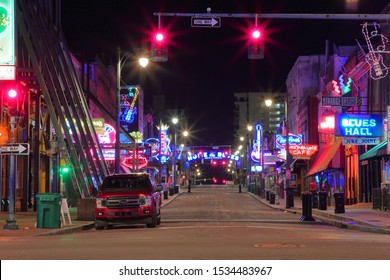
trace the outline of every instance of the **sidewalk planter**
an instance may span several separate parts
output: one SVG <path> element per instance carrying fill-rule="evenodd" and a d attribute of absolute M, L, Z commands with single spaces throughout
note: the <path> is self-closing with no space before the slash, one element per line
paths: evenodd
<path fill-rule="evenodd" d="M 59 228 L 61 224 L 60 218 L 61 202 L 62 198 L 60 194 L 50 193 L 41 193 L 36 195 L 37 211 L 37 219 L 36 228 Z"/>
<path fill-rule="evenodd" d="M 334 213 L 345 213 L 345 208 L 344 193 L 334 193 L 335 205 Z"/>
<path fill-rule="evenodd" d="M 321 191 L 320 193 L 319 191 L 318 200 L 319 200 L 318 203 L 318 209 L 321 210 L 327 210 L 327 199 L 328 193 L 326 192 Z"/>

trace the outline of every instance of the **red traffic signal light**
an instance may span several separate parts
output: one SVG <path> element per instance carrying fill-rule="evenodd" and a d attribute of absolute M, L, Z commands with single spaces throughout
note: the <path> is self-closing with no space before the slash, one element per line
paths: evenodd
<path fill-rule="evenodd" d="M 259 28 L 255 28 L 250 30 L 248 46 L 248 58 L 251 59 L 263 59 L 264 57 L 264 42 L 262 38 L 260 29 Z"/>
<path fill-rule="evenodd" d="M 17 96 L 17 91 L 14 89 L 9 89 L 7 93 L 8 97 L 11 98 L 16 98 Z"/>
<path fill-rule="evenodd" d="M 154 35 L 152 39 L 152 60 L 155 62 L 166 62 L 168 59 L 168 55 L 167 40 L 165 35 L 163 31 L 162 30 L 158 30 Z"/>

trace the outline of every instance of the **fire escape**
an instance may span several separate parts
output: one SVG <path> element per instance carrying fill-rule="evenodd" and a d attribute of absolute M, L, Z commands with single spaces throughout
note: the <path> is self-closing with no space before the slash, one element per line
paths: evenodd
<path fill-rule="evenodd" d="M 45 156 L 44 152 L 57 151 L 70 169 L 71 186 L 78 197 L 85 198 L 90 197 L 93 189 L 98 187 L 108 172 L 92 121 L 82 87 L 76 73 L 64 35 L 61 29 L 59 14 L 61 0 L 16 0 L 15 5 L 16 20 L 18 31 L 18 51 L 17 70 L 18 82 L 25 81 L 28 94 L 29 106 L 35 104 L 34 114 L 35 124 L 32 140 L 32 173 L 34 190 L 35 194 L 39 192 L 41 167 L 41 157 Z M 42 142 L 45 142 L 46 151 L 42 151 Z"/>

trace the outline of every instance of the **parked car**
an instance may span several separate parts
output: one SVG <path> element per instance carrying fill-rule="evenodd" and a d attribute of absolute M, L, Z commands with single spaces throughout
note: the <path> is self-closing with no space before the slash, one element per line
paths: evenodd
<path fill-rule="evenodd" d="M 161 223 L 161 187 L 156 186 L 147 173 L 132 173 L 130 174 L 123 174 L 109 175 L 104 179 L 96 197 L 95 214 L 95 229 L 99 230 L 109 226 L 120 224 L 146 224 L 147 227 L 153 228 Z"/>

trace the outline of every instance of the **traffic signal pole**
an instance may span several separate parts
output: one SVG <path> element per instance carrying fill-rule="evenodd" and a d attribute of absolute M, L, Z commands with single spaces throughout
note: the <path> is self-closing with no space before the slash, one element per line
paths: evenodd
<path fill-rule="evenodd" d="M 8 194 L 9 203 L 8 216 L 6 220 L 6 224 L 4 225 L 3 229 L 13 230 L 17 230 L 19 229 L 19 225 L 17 225 L 15 215 L 14 216 L 15 210 L 15 155 L 9 155 L 9 164 L 10 166 L 9 171 Z M 10 116 L 11 135 L 11 143 L 13 144 L 15 139 L 14 136 L 14 132 L 16 121 L 16 117 L 14 116 Z"/>
<path fill-rule="evenodd" d="M 207 9 L 211 12 L 205 13 L 167 13 L 155 12 L 154 15 L 159 17 L 163 16 L 180 17 L 201 17 L 210 18 L 214 17 L 227 18 L 267 18 L 290 19 L 318 19 L 341 20 L 361 20 L 359 21 L 368 20 L 384 20 L 382 21 L 390 20 L 390 14 L 294 14 L 266 13 L 262 14 L 256 13 L 212 13 L 210 8 Z"/>

